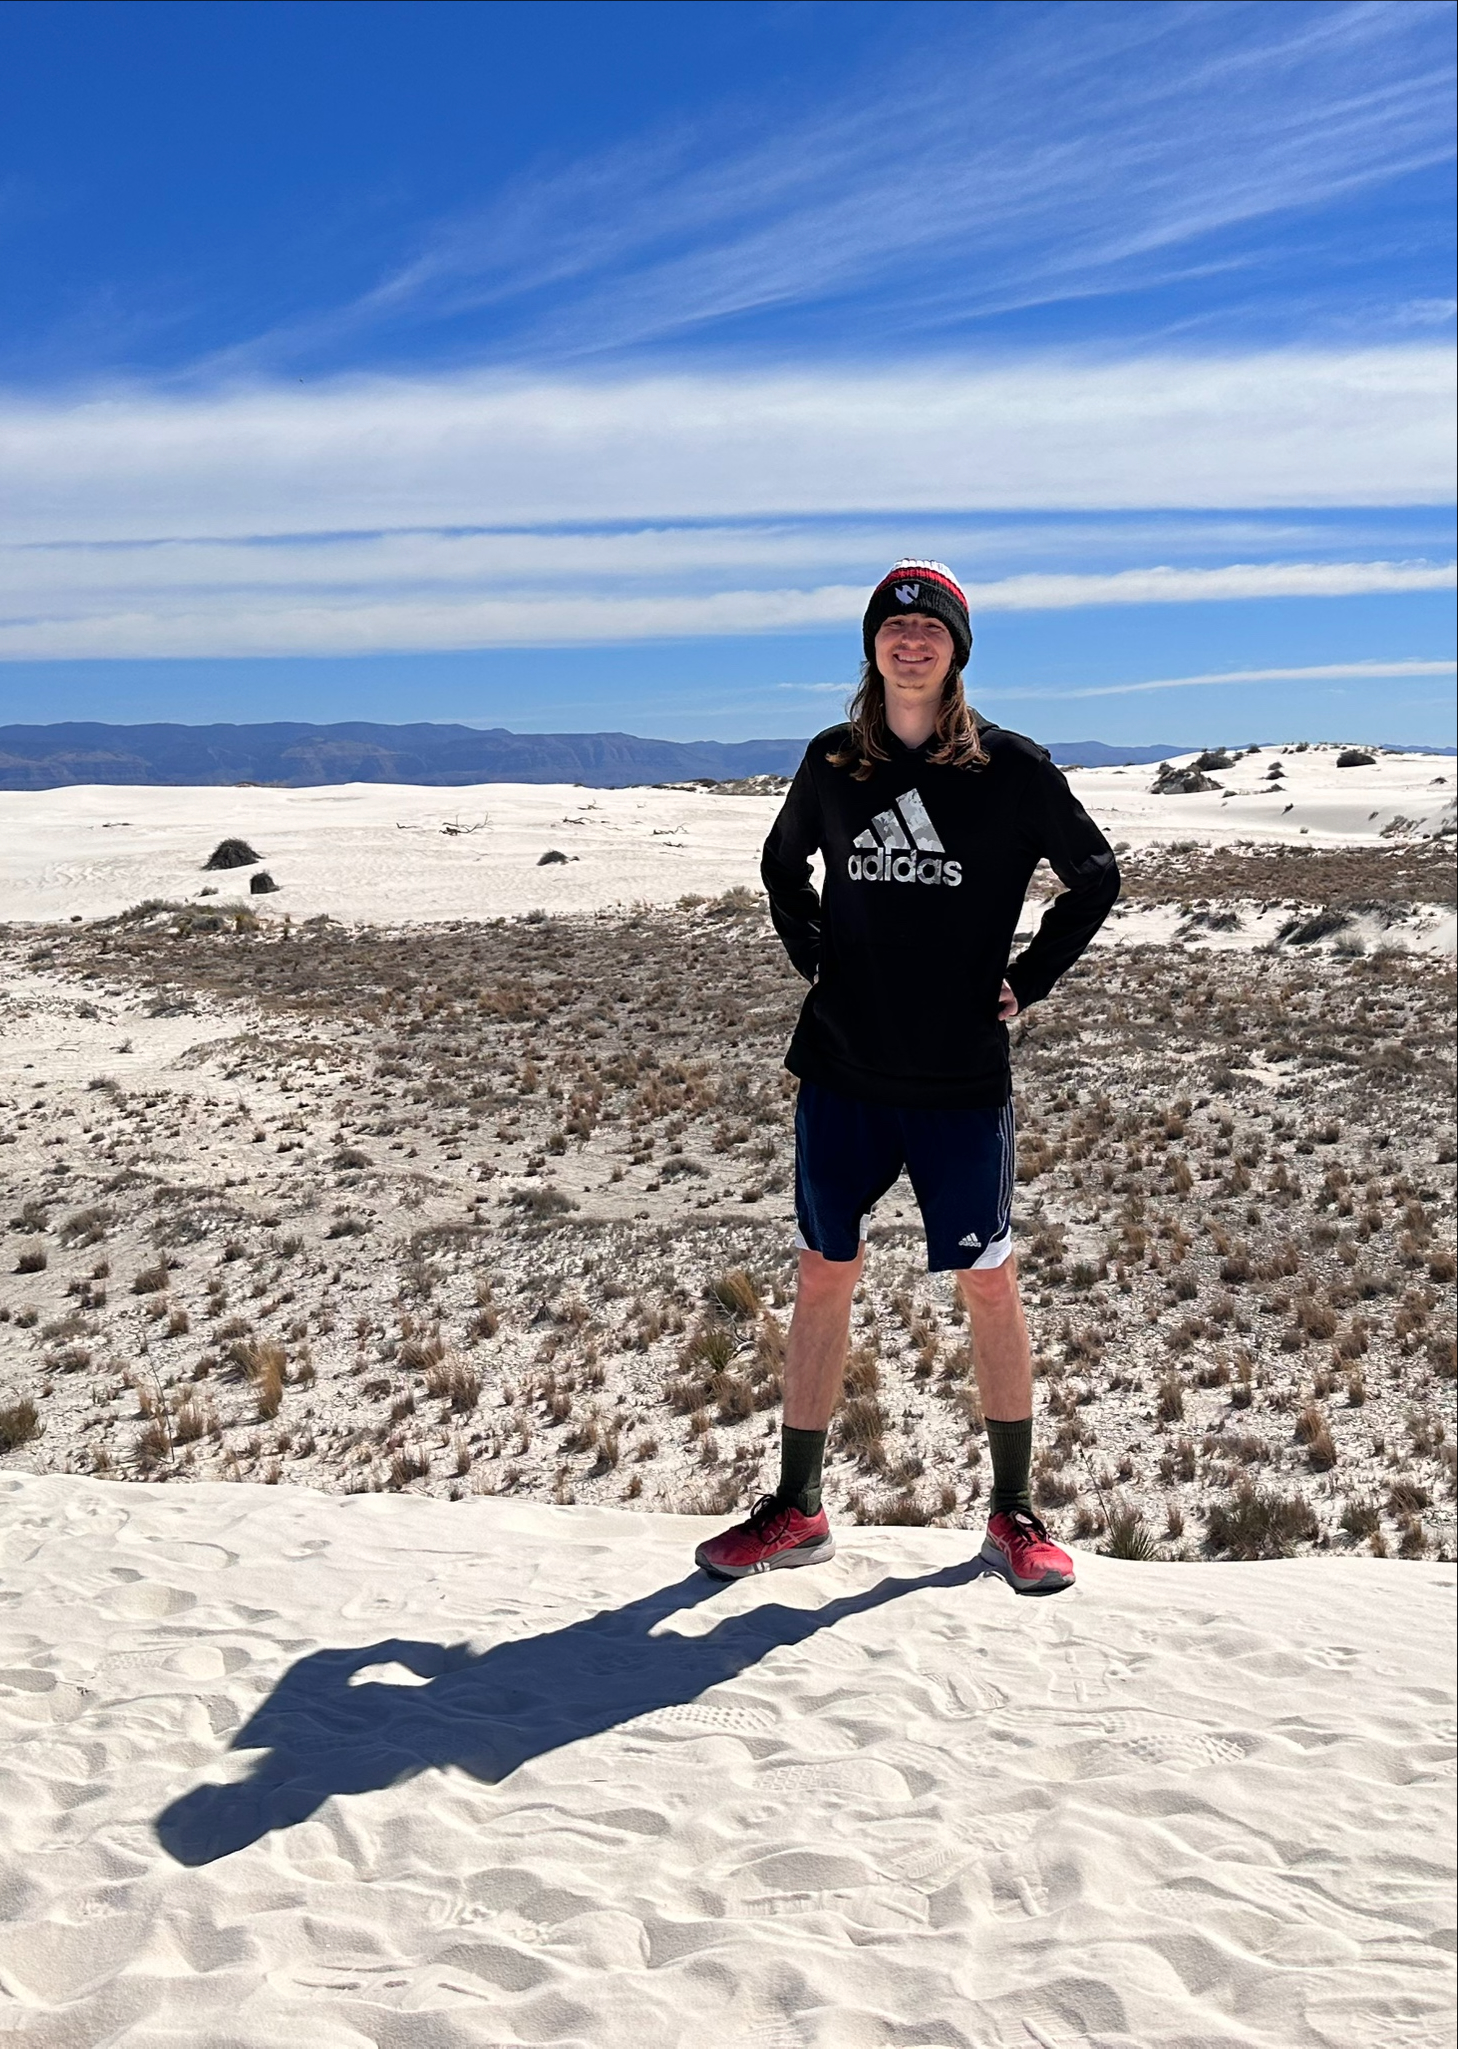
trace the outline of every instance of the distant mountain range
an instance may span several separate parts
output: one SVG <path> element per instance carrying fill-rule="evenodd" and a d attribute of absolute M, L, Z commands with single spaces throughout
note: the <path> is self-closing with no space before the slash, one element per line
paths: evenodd
<path fill-rule="evenodd" d="M 79 784 L 196 786 L 250 783 L 298 786 L 367 782 L 450 786 L 485 782 L 568 783 L 609 787 L 709 779 L 725 781 L 761 774 L 793 775 L 807 742 L 794 739 L 676 742 L 616 733 L 534 734 L 433 723 L 390 725 L 356 722 L 322 725 L 286 722 L 239 725 L 66 723 L 0 727 L 0 790 L 36 790 Z M 1173 745 L 1123 749 L 1093 741 L 1052 745 L 1053 759 L 1064 765 L 1096 766 L 1159 761 L 1192 749 Z"/>

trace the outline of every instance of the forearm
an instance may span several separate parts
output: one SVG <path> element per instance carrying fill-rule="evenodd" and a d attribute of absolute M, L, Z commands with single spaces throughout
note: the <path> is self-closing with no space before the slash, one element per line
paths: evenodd
<path fill-rule="evenodd" d="M 1059 895 L 1048 908 L 1031 943 L 1009 966 L 1005 975 L 1021 1009 L 1045 997 L 1060 977 L 1081 957 L 1102 925 L 1118 895 L 1119 877 L 1113 854 L 1108 853 L 1106 870 Z"/>

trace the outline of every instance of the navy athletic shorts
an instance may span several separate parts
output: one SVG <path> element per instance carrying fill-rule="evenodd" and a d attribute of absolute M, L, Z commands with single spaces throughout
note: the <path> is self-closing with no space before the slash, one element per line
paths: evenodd
<path fill-rule="evenodd" d="M 847 1096 L 802 1080 L 796 1110 L 796 1203 L 799 1245 L 835 1262 L 855 1259 L 874 1205 L 906 1168 L 926 1229 L 929 1271 L 995 1267 L 1012 1252 L 1011 1205 L 1015 1164 L 1015 1139 L 1012 1100 L 995 1109 L 926 1109 L 890 1107 Z"/>

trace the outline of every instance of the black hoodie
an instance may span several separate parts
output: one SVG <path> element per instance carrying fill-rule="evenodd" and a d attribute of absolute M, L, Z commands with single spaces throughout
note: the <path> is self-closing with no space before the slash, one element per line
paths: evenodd
<path fill-rule="evenodd" d="M 1118 895 L 1119 875 L 1112 850 L 1041 746 L 992 725 L 980 729 L 989 760 L 983 768 L 936 766 L 888 733 L 889 759 L 862 782 L 826 760 L 849 736 L 841 725 L 812 740 L 764 847 L 761 869 L 775 926 L 796 969 L 812 983 L 785 1059 L 793 1074 L 849 1095 L 907 1107 L 997 1107 L 1011 1089 L 1007 1028 L 996 1017 L 1001 982 L 1008 980 L 1022 1009 L 1041 999 L 1085 949 Z M 1065 884 L 1027 948 L 1009 966 L 1009 953 L 1030 878 L 1041 856 Z M 811 885 L 810 855 L 819 849 L 826 861 L 823 897 Z"/>

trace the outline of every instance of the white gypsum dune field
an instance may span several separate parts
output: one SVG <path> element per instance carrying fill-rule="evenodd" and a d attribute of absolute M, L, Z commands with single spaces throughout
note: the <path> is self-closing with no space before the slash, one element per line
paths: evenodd
<path fill-rule="evenodd" d="M 195 898 L 211 887 L 227 902 L 247 893 L 250 870 L 204 876 L 198 871 L 224 834 L 248 840 L 279 891 L 271 908 L 291 916 L 389 923 L 518 916 L 535 908 L 556 916 L 758 885 L 758 853 L 779 798 L 708 790 L 488 784 L 457 789 L 357 784 L 298 789 L 80 786 L 36 792 L 0 792 L 0 922 L 107 917 L 149 898 Z M 1242 754 L 1211 791 L 1155 797 L 1150 766 L 1070 771 L 1073 788 L 1112 838 L 1153 845 L 1189 837 L 1217 846 L 1234 842 L 1349 844 L 1420 839 L 1453 824 L 1455 774 L 1451 759 L 1382 753 L 1368 766 L 1337 770 L 1338 748 L 1301 746 Z M 566 860 L 539 865 L 549 851 Z"/>
<path fill-rule="evenodd" d="M 7 2037 L 43 2045 L 436 2049 L 550 2043 L 581 2049 L 876 2049 L 888 2044 L 1013 2049 L 1430 2049 L 1448 2037 L 1451 2010 L 1452 1566 L 1352 1558 L 1196 1568 L 1088 1558 L 1079 1588 L 1053 1602 L 1018 1601 L 952 1531 L 859 1529 L 826 1568 L 723 1588 L 688 1570 L 694 1521 L 498 1500 L 443 1502 L 225 1485 L 159 1489 L 0 1474 L 0 1542 L 6 1562 L 3 1849 L 8 1914 L 0 1940 L 0 2014 Z"/>
<path fill-rule="evenodd" d="M 1079 1559 L 1079 1586 L 1051 1603 L 1020 1601 L 976 1567 L 989 1475 L 965 1322 L 943 1277 L 928 1277 L 905 1185 L 879 1205 L 826 1476 L 841 1552 L 827 1568 L 721 1590 L 691 1571 L 693 1545 L 772 1479 L 792 1257 L 790 1086 L 778 1063 L 800 996 L 757 895 L 757 851 L 776 799 L 714 790 L 86 789 L 0 795 L 0 1878 L 0 2034 L 66 2049 L 645 2045 L 645 2049 L 1115 2049 L 1426 2049 L 1452 2035 L 1454 1345 L 1452 763 L 1397 755 L 1339 771 L 1334 748 L 1243 753 L 1200 788 L 1157 795 L 1155 769 L 1074 772 L 1074 788 L 1120 847 L 1126 893 L 1093 953 L 1014 1032 L 1020 1142 L 1015 1227 L 1037 1357 L 1035 1499 Z M 247 838 L 259 862 L 205 871 L 224 836 Z"/>

